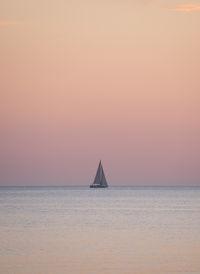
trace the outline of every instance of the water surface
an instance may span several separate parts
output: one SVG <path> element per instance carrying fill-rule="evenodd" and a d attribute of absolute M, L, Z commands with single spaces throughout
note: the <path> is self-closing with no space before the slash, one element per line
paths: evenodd
<path fill-rule="evenodd" d="M 68 273 L 73 274 L 118 273 L 200 273 L 200 187 L 110 187 L 106 189 L 90 189 L 86 187 L 0 187 L 0 273 Z"/>

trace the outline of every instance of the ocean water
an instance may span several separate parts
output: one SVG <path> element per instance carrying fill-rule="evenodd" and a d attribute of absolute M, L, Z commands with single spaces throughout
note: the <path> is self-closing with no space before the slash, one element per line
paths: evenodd
<path fill-rule="evenodd" d="M 40 273 L 91 274 L 108 273 L 112 274 L 127 273 L 200 273 L 200 187 L 110 187 L 106 189 L 90 189 L 86 187 L 0 187 L 0 273 L 6 274 L 23 273 Z"/>

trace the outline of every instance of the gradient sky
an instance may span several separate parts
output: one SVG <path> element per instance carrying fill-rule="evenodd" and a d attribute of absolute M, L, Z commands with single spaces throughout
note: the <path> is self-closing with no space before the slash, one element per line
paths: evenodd
<path fill-rule="evenodd" d="M 106 0 L 56 0 L 0 0 L 0 7 L 0 132 L 0 170 L 1 176 L 0 185 L 89 185 L 93 179 L 99 160 L 102 160 L 108 182 L 112 185 L 200 185 L 200 68 L 200 0 L 172 0 L 154 1 Z"/>

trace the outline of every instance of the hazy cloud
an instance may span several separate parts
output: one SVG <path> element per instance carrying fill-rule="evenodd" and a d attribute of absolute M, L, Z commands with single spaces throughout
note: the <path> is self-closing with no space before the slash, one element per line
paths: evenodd
<path fill-rule="evenodd" d="M 176 6 L 172 8 L 170 8 L 171 10 L 180 11 L 187 11 L 200 10 L 200 5 L 198 4 L 185 4 L 187 5 L 182 5 Z"/>
<path fill-rule="evenodd" d="M 12 25 L 16 25 L 21 24 L 20 22 L 16 21 L 0 21 L 0 26 Z"/>

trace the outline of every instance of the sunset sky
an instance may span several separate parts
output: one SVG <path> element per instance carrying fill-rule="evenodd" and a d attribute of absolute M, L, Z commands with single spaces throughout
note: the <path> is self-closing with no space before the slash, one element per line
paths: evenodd
<path fill-rule="evenodd" d="M 112 185 L 200 185 L 200 30 L 200 0 L 151 0 L 92 0 L 0 0 L 0 166 L 0 185 L 89 185 L 93 180 L 100 158 L 103 164 L 108 183 Z"/>

